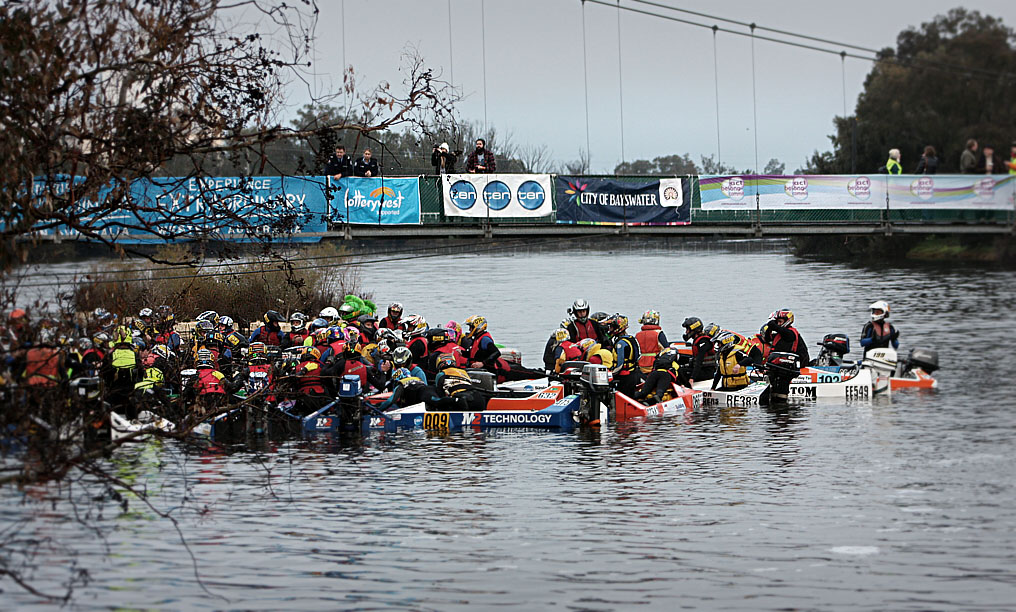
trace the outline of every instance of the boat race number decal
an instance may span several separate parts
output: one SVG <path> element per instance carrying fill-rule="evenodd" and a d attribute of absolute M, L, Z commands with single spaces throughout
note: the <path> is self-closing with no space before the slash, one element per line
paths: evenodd
<path fill-rule="evenodd" d="M 817 397 L 817 391 L 815 387 L 811 386 L 790 386 L 789 391 L 789 395 L 799 397 L 813 399 Z"/>
<path fill-rule="evenodd" d="M 868 398 L 870 391 L 868 385 L 853 385 L 846 387 L 846 398 Z"/>
<path fill-rule="evenodd" d="M 755 395 L 727 395 L 727 407 L 753 406 L 759 406 L 759 396 Z"/>
<path fill-rule="evenodd" d="M 449 413 L 425 413 L 423 416 L 423 429 L 447 430 L 449 429 L 450 417 Z"/>
<path fill-rule="evenodd" d="M 461 180 L 456 182 L 450 187 L 449 192 L 450 197 L 455 206 L 462 210 L 469 210 L 475 205 L 477 198 L 476 188 L 469 181 Z"/>
<path fill-rule="evenodd" d="M 517 196 L 519 203 L 525 208 L 529 210 L 535 210 L 541 207 L 544 203 L 546 198 L 544 188 L 536 181 L 529 180 L 524 182 L 518 187 Z"/>
<path fill-rule="evenodd" d="M 492 210 L 502 210 L 506 208 L 510 202 L 512 195 L 511 190 L 504 182 L 495 180 L 488 183 L 483 189 L 483 198 L 486 205 Z"/>

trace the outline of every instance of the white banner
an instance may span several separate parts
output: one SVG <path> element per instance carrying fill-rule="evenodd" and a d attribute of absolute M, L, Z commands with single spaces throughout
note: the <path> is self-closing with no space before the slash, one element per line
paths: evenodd
<path fill-rule="evenodd" d="M 547 217 L 553 214 L 551 178 L 549 174 L 452 174 L 442 176 L 444 215 L 449 216 L 483 218 L 528 217 L 532 218 Z"/>
<path fill-rule="evenodd" d="M 891 209 L 919 209 L 923 210 L 944 209 L 1000 210 L 1012 210 L 1014 206 L 1014 185 L 1016 185 L 1016 175 L 922 175 L 916 176 L 901 175 L 889 177 L 889 205 Z"/>
<path fill-rule="evenodd" d="M 764 210 L 885 209 L 886 175 L 819 175 L 775 176 L 766 175 L 720 176 L 700 176 L 701 209 L 706 210 L 753 210 L 757 207 Z"/>

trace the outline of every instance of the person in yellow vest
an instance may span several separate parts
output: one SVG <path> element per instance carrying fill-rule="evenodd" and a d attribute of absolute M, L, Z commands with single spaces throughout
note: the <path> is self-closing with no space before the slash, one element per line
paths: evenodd
<path fill-rule="evenodd" d="M 611 369 L 614 367 L 614 357 L 613 353 L 602 345 L 591 338 L 586 338 L 578 342 L 579 349 L 584 353 L 585 360 L 593 364 L 599 364 Z"/>
<path fill-rule="evenodd" d="M 669 344 L 666 336 L 660 326 L 660 312 L 653 310 L 649 310 L 640 317 L 641 330 L 634 335 L 640 349 L 639 368 L 645 376 L 654 370 L 654 363 L 656 358 Z"/>
<path fill-rule="evenodd" d="M 902 173 L 901 156 L 900 150 L 894 148 L 889 151 L 889 158 L 886 163 L 885 166 L 887 173 L 893 175 L 898 175 Z"/>
<path fill-rule="evenodd" d="M 719 334 L 715 340 L 717 355 L 717 367 L 712 386 L 714 390 L 719 386 L 719 390 L 726 391 L 735 391 L 748 386 L 750 382 L 747 372 L 747 366 L 752 364 L 752 358 L 743 351 L 737 335 L 729 332 Z"/>
<path fill-rule="evenodd" d="M 1016 175 L 1016 141 L 1011 146 L 1010 159 L 1006 163 L 1010 175 Z"/>

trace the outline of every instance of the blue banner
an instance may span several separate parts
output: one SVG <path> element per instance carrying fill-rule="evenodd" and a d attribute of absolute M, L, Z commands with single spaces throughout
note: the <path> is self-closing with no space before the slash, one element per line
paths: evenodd
<path fill-rule="evenodd" d="M 555 197 L 557 204 L 557 222 L 562 223 L 593 224 L 667 225 L 690 224 L 691 189 L 689 178 L 647 179 L 636 182 L 624 182 L 608 179 L 562 176 L 556 176 L 555 181 Z"/>
<path fill-rule="evenodd" d="M 321 237 L 304 235 L 327 231 L 327 177 L 201 177 L 183 178 L 136 179 L 124 190 L 115 186 L 104 188 L 95 200 L 79 200 L 73 211 L 81 223 L 106 238 L 124 244 L 149 243 L 167 239 L 184 241 L 198 239 L 239 241 L 272 240 L 318 241 Z M 35 193 L 66 194 L 71 188 L 67 180 L 60 183 L 36 182 Z M 57 227 L 39 232 L 44 235 L 56 234 L 73 239 L 80 235 L 73 228 Z"/>
<path fill-rule="evenodd" d="M 331 199 L 330 204 L 330 220 L 335 223 L 370 224 L 376 225 L 421 224 L 421 208 L 419 182 L 419 178 L 380 178 L 346 177 L 339 180 L 329 179 Z"/>

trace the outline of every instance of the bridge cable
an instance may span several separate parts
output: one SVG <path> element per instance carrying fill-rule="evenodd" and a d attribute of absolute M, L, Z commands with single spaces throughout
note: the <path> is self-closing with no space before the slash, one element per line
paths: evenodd
<path fill-rule="evenodd" d="M 620 113 L 619 112 L 620 122 L 620 136 L 621 158 L 622 164 L 625 163 L 624 128 L 623 95 L 622 53 L 621 26 L 620 20 L 621 16 L 621 9 L 620 0 L 617 0 L 617 21 L 618 43 L 618 59 L 619 89 Z"/>
<path fill-rule="evenodd" d="M 483 100 L 484 122 L 484 138 L 488 138 L 487 129 L 488 122 L 487 109 L 487 90 L 486 67 L 486 53 L 485 30 L 485 0 L 481 0 L 481 35 L 482 57 L 483 85 Z"/>
<path fill-rule="evenodd" d="M 587 53 L 586 21 L 585 8 L 585 0 L 580 0 L 582 17 L 583 63 L 584 90 L 585 110 L 585 121 L 586 151 L 587 157 L 591 158 L 590 132 L 589 121 L 589 109 L 588 78 Z"/>
<path fill-rule="evenodd" d="M 714 84 L 716 125 L 717 141 L 717 163 L 718 167 L 722 165 L 721 140 L 720 135 L 720 111 L 719 98 L 718 75 L 717 33 L 718 26 L 713 25 L 713 32 L 714 71 Z"/>

